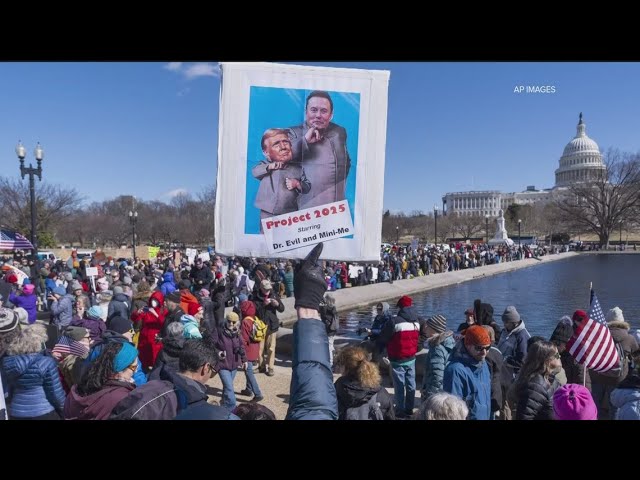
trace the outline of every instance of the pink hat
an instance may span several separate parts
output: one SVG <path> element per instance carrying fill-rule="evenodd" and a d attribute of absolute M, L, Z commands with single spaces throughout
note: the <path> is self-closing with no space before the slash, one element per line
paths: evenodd
<path fill-rule="evenodd" d="M 555 391 L 553 398 L 553 406 L 556 420 L 598 420 L 598 415 L 597 408 L 589 390 L 581 385 L 577 384 L 566 384 Z"/>
<path fill-rule="evenodd" d="M 30 295 L 34 292 L 35 286 L 32 284 L 28 284 L 23 286 L 23 292 L 28 295 Z"/>

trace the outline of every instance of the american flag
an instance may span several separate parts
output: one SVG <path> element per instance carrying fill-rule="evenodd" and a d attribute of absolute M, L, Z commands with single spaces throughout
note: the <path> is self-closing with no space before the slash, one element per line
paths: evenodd
<path fill-rule="evenodd" d="M 14 231 L 9 230 L 5 229 L 0 229 L 0 250 L 33 249 L 33 246 L 29 240 L 22 235 Z"/>
<path fill-rule="evenodd" d="M 573 335 L 567 344 L 567 348 L 572 356 L 580 363 L 585 365 L 588 368 L 600 372 L 605 372 L 618 366 L 620 359 L 612 337 L 606 322 L 604 314 L 594 291 L 591 289 L 591 305 L 589 313 L 589 318 L 581 323 L 575 330 Z"/>
<path fill-rule="evenodd" d="M 52 351 L 54 357 L 62 359 L 69 355 L 75 355 L 79 357 L 84 358 L 88 355 L 89 349 L 87 346 L 64 335 L 59 338 L 58 343 L 54 347 Z"/>

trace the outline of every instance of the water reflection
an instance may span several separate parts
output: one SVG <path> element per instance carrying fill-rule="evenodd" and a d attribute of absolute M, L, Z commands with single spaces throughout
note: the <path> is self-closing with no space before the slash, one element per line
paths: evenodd
<path fill-rule="evenodd" d="M 508 305 L 515 305 L 531 334 L 549 337 L 561 316 L 570 315 L 577 309 L 589 309 L 589 283 L 591 281 L 605 313 L 616 305 L 623 310 L 626 321 L 634 328 L 640 327 L 640 298 L 636 281 L 640 267 L 640 255 L 628 254 L 591 255 L 585 254 L 559 261 L 428 291 L 411 296 L 419 314 L 426 317 L 436 314 L 443 314 L 447 319 L 449 328 L 455 330 L 464 319 L 464 311 L 473 305 L 474 299 L 478 298 L 494 306 L 494 318 L 501 324 L 499 316 Z M 356 310 L 341 313 L 341 334 L 355 336 L 359 327 L 369 327 L 375 315 L 375 305 Z M 397 311 L 394 301 L 389 301 L 393 314 Z"/>

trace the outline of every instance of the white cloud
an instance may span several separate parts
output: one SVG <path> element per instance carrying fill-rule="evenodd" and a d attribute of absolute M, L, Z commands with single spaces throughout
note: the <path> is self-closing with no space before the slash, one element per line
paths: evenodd
<path fill-rule="evenodd" d="M 189 80 L 204 76 L 211 76 L 215 77 L 219 76 L 220 71 L 218 65 L 213 63 L 194 63 L 185 68 L 182 72 L 185 76 Z"/>
<path fill-rule="evenodd" d="M 180 195 L 184 194 L 188 194 L 188 190 L 184 188 L 176 188 L 178 189 L 171 190 L 162 194 L 160 197 L 163 198 L 173 198 Z"/>
<path fill-rule="evenodd" d="M 170 62 L 164 66 L 164 68 L 170 71 L 180 71 L 182 67 L 183 63 L 181 62 Z"/>

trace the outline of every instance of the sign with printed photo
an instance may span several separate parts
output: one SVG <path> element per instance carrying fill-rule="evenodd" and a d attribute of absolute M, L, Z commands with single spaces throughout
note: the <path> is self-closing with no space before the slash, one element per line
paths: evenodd
<path fill-rule="evenodd" d="M 217 252 L 226 255 L 301 258 L 319 241 L 326 242 L 322 258 L 375 261 L 379 257 L 386 134 L 387 99 L 389 72 L 259 63 L 223 63 L 219 129 L 219 149 L 215 224 Z"/>

